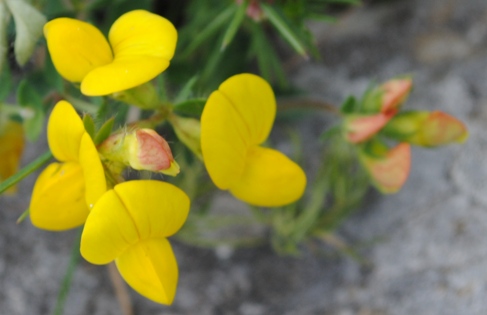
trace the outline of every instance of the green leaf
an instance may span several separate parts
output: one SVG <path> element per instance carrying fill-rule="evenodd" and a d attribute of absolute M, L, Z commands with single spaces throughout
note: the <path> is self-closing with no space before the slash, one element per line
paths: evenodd
<path fill-rule="evenodd" d="M 340 112 L 344 114 L 348 114 L 356 112 L 358 110 L 357 106 L 358 106 L 357 100 L 352 96 L 349 96 L 342 104 L 340 108 Z"/>
<path fill-rule="evenodd" d="M 7 66 L 0 70 L 0 83 L 1 81 L 0 88 L 0 101 L 4 100 L 10 95 L 12 87 L 12 80 L 10 70 L 8 66 Z"/>
<path fill-rule="evenodd" d="M 264 3 L 260 3 L 261 7 L 263 11 L 266 15 L 269 20 L 289 44 L 295 49 L 297 53 L 304 57 L 305 59 L 309 59 L 306 49 L 300 39 L 299 32 L 294 30 L 290 26 L 290 24 L 284 16 L 277 11 L 271 6 Z"/>
<path fill-rule="evenodd" d="M 0 183 L 0 194 L 4 192 L 9 188 L 19 182 L 26 177 L 38 169 L 46 163 L 54 156 L 52 154 L 49 150 L 40 156 L 35 160 L 24 167 L 15 174 L 4 181 Z"/>
<path fill-rule="evenodd" d="M 202 98 L 199 98 L 195 99 L 191 99 L 175 105 L 174 107 L 174 111 L 178 114 L 192 116 L 201 116 L 203 110 L 206 103 L 206 99 Z"/>
<path fill-rule="evenodd" d="M 40 134 L 44 123 L 44 119 L 45 115 L 43 109 L 43 105 L 41 96 L 37 92 L 25 79 L 19 85 L 17 92 L 17 100 L 20 105 L 33 114 L 27 115 L 23 115 L 23 120 L 24 128 L 26 132 L 26 136 L 28 140 L 32 142 L 36 141 Z"/>
<path fill-rule="evenodd" d="M 200 45 L 206 41 L 213 35 L 221 28 L 228 23 L 231 17 L 235 12 L 237 8 L 234 4 L 229 6 L 219 14 L 200 32 L 198 34 L 191 42 L 187 48 L 181 53 L 180 58 L 186 58 L 196 50 Z"/>
<path fill-rule="evenodd" d="M 16 30 L 15 49 L 15 54 L 18 64 L 22 66 L 28 61 L 34 50 L 37 41 L 42 34 L 44 24 L 46 23 L 46 18 L 32 6 L 22 0 L 4 0 L 7 6 L 10 10 L 14 18 Z"/>
<path fill-rule="evenodd" d="M 238 30 L 245 16 L 246 10 L 248 5 L 248 1 L 243 1 L 239 6 L 235 13 L 231 22 L 227 30 L 224 35 L 221 47 L 221 51 L 225 50 L 226 47 L 230 44 Z"/>
<path fill-rule="evenodd" d="M 0 2 L 0 73 L 1 73 L 3 66 L 5 62 L 8 50 L 7 29 L 9 23 L 10 15 L 9 11 L 7 9 L 5 4 L 1 1 Z"/>
<path fill-rule="evenodd" d="M 195 75 L 187 82 L 176 97 L 174 101 L 175 104 L 180 103 L 184 101 L 188 98 L 191 93 L 191 91 L 198 79 L 198 77 L 199 76 Z"/>
<path fill-rule="evenodd" d="M 95 137 L 95 124 L 93 119 L 91 115 L 87 114 L 84 114 L 83 117 L 83 121 L 84 127 L 86 131 L 90 136 L 93 140 Z"/>
<path fill-rule="evenodd" d="M 94 139 L 95 146 L 96 145 L 98 145 L 108 138 L 110 135 L 114 124 L 115 118 L 113 117 L 109 119 L 101 126 Z"/>

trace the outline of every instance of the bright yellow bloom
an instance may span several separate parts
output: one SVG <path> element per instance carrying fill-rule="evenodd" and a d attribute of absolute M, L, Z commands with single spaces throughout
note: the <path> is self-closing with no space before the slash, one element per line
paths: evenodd
<path fill-rule="evenodd" d="M 371 178 L 373 184 L 377 189 L 383 193 L 395 193 L 400 190 L 406 181 L 409 175 L 411 164 L 411 148 L 409 144 L 405 143 L 401 143 L 392 149 L 391 149 L 381 156 L 371 155 L 361 150 L 360 157 L 361 161 Z"/>
<path fill-rule="evenodd" d="M 24 130 L 21 123 L 11 121 L 7 121 L 4 126 L 0 126 L 0 182 L 8 178 L 16 173 L 19 165 L 20 160 L 24 147 L 25 142 L 24 137 Z M 16 193 L 16 186 L 12 186 L 6 193 Z"/>
<path fill-rule="evenodd" d="M 73 82 L 81 82 L 81 90 L 83 94 L 92 96 L 101 95 L 106 95 L 135 87 L 151 80 L 166 69 L 174 54 L 177 40 L 177 32 L 171 22 L 162 17 L 143 10 L 135 10 L 125 14 L 116 20 L 109 31 L 108 42 L 100 31 L 89 23 L 69 18 L 57 18 L 47 23 L 44 27 L 44 33 L 54 65 L 59 73 L 67 80 Z"/>
<path fill-rule="evenodd" d="M 158 303 L 171 304 L 175 295 L 178 278 L 178 269 L 176 260 L 170 244 L 166 238 L 177 232 L 186 220 L 190 206 L 190 200 L 182 190 L 168 183 L 146 180 L 138 180 L 121 183 L 115 186 L 113 190 L 107 191 L 97 202 L 87 219 L 84 228 L 81 241 L 81 254 L 88 261 L 94 264 L 107 264 L 114 260 L 122 276 L 129 285 L 142 295 Z"/>
<path fill-rule="evenodd" d="M 300 167 L 279 151 L 260 146 L 268 137 L 274 121 L 276 112 L 276 103 L 272 89 L 266 81 L 256 75 L 248 74 L 240 74 L 230 78 L 221 84 L 218 90 L 213 92 L 208 99 L 201 117 L 201 143 L 204 162 L 210 176 L 217 187 L 224 190 L 228 190 L 236 197 L 250 204 L 271 207 L 284 205 L 295 201 L 301 197 L 306 185 L 306 175 Z"/>
<path fill-rule="evenodd" d="M 82 121 L 72 106 L 67 101 L 59 101 L 54 108 L 49 119 L 47 130 L 49 147 L 55 158 L 63 163 L 52 163 L 41 173 L 35 184 L 30 205 L 30 215 L 33 225 L 39 228 L 56 231 L 69 229 L 83 224 L 89 212 L 90 208 L 106 190 L 106 182 L 103 168 L 95 146 L 90 136 L 85 131 Z"/>

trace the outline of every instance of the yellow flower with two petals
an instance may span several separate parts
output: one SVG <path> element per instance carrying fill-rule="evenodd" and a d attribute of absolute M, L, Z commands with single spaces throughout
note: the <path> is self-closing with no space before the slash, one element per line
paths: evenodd
<path fill-rule="evenodd" d="M 301 197 L 306 185 L 306 175 L 300 167 L 279 151 L 261 146 L 268 137 L 276 115 L 276 101 L 271 87 L 264 79 L 252 74 L 239 74 L 228 79 L 220 85 L 219 89 L 211 94 L 206 103 L 201 119 L 201 143 L 204 162 L 210 176 L 217 187 L 224 190 L 228 190 L 236 197 L 252 205 L 274 207 L 285 205 L 295 201 Z"/>
<path fill-rule="evenodd" d="M 57 18 L 47 23 L 44 27 L 44 32 L 51 57 L 55 67 L 62 77 L 71 82 L 81 82 L 81 93 L 91 96 L 106 95 L 135 87 L 151 80 L 167 68 L 174 54 L 177 40 L 177 31 L 170 21 L 162 17 L 144 10 L 135 10 L 127 13 L 118 18 L 110 29 L 107 41 L 102 33 L 95 27 L 88 23 L 70 18 Z"/>
<path fill-rule="evenodd" d="M 88 261 L 94 264 L 107 264 L 114 260 L 122 276 L 129 285 L 142 295 L 156 302 L 164 304 L 171 304 L 175 295 L 178 278 L 178 269 L 176 260 L 170 244 L 166 238 L 177 232 L 186 220 L 190 206 L 190 200 L 182 190 L 168 183 L 148 180 L 139 180 L 122 183 L 117 185 L 102 196 L 92 210 L 86 222 L 81 239 L 81 254 Z"/>
<path fill-rule="evenodd" d="M 60 101 L 55 106 L 49 119 L 47 130 L 48 141 L 52 154 L 62 163 L 52 163 L 41 173 L 36 182 L 33 191 L 30 206 L 30 217 L 34 226 L 43 229 L 56 231 L 69 229 L 82 225 L 89 213 L 90 206 L 94 205 L 98 199 L 106 190 L 106 183 L 104 171 L 96 148 L 90 136 L 85 130 L 81 119 L 71 105 L 65 101 Z"/>

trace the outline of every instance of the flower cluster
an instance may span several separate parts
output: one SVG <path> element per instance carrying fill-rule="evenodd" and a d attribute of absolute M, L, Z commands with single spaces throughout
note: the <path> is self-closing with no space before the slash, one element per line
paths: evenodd
<path fill-rule="evenodd" d="M 358 146 L 360 160 L 362 164 L 369 173 L 373 184 L 383 193 L 395 193 L 403 186 L 408 177 L 411 164 L 411 151 L 410 144 L 426 147 L 434 147 L 452 143 L 465 141 L 468 136 L 467 129 L 461 121 L 443 112 L 409 111 L 399 112 L 412 87 L 412 79 L 407 77 L 389 80 L 380 86 L 367 92 L 362 102 L 358 105 L 354 102 L 342 109 L 345 115 L 343 126 L 343 133 L 346 140 Z M 393 148 L 389 148 L 383 138 L 385 137 L 400 142 Z"/>
<path fill-rule="evenodd" d="M 48 122 L 48 142 L 52 153 L 59 162 L 52 163 L 38 176 L 31 199 L 30 215 L 33 225 L 39 228 L 54 231 L 70 229 L 84 224 L 80 247 L 81 255 L 92 264 L 105 264 L 115 261 L 120 274 L 131 287 L 144 296 L 158 303 L 171 304 L 175 296 L 178 278 L 177 262 L 167 237 L 176 233 L 183 225 L 189 213 L 190 201 L 186 193 L 172 184 L 153 180 L 123 180 L 122 171 L 127 167 L 175 176 L 181 171 L 167 141 L 153 130 L 132 125 L 120 129 L 94 143 L 94 122 L 88 123 L 80 118 L 71 104 L 64 100 L 55 105 Z M 307 179 L 302 169 L 282 153 L 262 146 L 270 134 L 276 112 L 276 102 L 270 85 L 260 77 L 248 73 L 228 78 L 207 100 L 200 122 L 196 120 L 177 116 L 165 107 L 166 114 L 180 140 L 202 158 L 210 176 L 217 187 L 229 191 L 238 198 L 253 205 L 274 207 L 296 202 L 303 194 Z M 151 86 L 146 83 L 167 68 L 176 46 L 177 33 L 170 21 L 141 9 L 124 14 L 112 25 L 108 43 L 99 30 L 87 23 L 69 18 L 58 18 L 46 24 L 44 31 L 53 62 L 58 72 L 68 81 L 81 83 L 81 92 L 86 95 L 112 95 L 130 90 L 141 95 Z M 127 100 L 134 96 L 133 92 L 126 94 Z"/>

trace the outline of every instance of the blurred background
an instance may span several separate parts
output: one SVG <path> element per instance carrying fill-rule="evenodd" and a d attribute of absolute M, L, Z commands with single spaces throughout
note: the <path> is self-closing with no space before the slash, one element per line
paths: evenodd
<path fill-rule="evenodd" d="M 367 193 L 365 201 L 326 242 L 303 246 L 294 255 L 279 255 L 267 244 L 243 247 L 220 245 L 213 248 L 203 248 L 172 241 L 179 264 L 180 278 L 175 303 L 169 307 L 157 305 L 129 290 L 134 314 L 177 315 L 189 314 L 284 315 L 437 315 L 487 315 L 487 194 L 484 190 L 487 182 L 487 133 L 484 128 L 487 118 L 487 2 L 483 0 L 386 0 L 366 1 L 360 6 L 332 7 L 334 22 L 307 22 L 317 44 L 317 57 L 306 60 L 276 38 L 285 73 L 290 85 L 314 98 L 338 105 L 350 94 L 360 97 L 373 81 L 381 82 L 398 75 L 409 74 L 414 78 L 414 88 L 405 106 L 411 109 L 441 110 L 453 115 L 467 124 L 471 136 L 466 143 L 433 150 L 414 148 L 411 174 L 403 189 L 395 195 L 383 196 L 372 190 Z M 17 196 L 0 196 L 0 313 L 6 315 L 53 314 L 77 232 L 53 233 L 35 229 L 28 220 L 16 225 L 16 219 L 27 209 L 35 175 L 19 183 Z M 64 310 L 65 315 L 89 315 L 125 314 L 116 297 L 106 267 L 94 266 L 82 260 L 76 267 Z M 317 138 L 330 123 L 328 114 L 316 113 L 302 115 L 295 125 L 301 138 L 304 167 L 310 175 L 322 162 Z M 247 206 L 223 191 L 212 195 L 212 213 L 248 213 Z M 23 164 L 30 162 L 48 147 L 42 134 L 36 144 L 29 143 L 22 158 Z M 217 231 L 216 239 L 237 235 L 265 235 L 266 230 L 257 226 L 227 231 Z M 282 137 L 286 127 L 278 124 L 271 136 L 276 148 L 290 152 L 289 137 Z M 173 76 L 185 66 L 175 62 Z M 103 7 L 98 14 L 119 14 Z M 164 12 L 174 7 L 160 0 Z"/>

